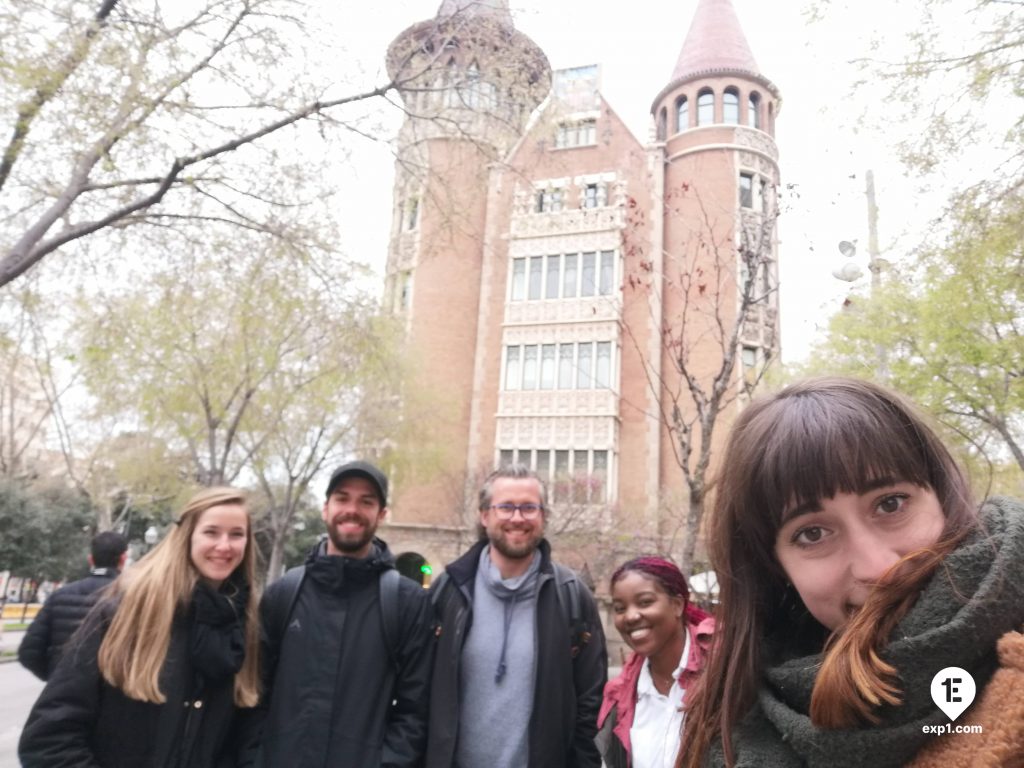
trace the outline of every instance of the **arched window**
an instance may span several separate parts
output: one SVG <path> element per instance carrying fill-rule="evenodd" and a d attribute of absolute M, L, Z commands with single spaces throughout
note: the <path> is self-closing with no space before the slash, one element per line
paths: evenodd
<path fill-rule="evenodd" d="M 457 65 L 453 57 L 449 61 L 446 67 L 444 81 L 443 106 L 448 107 L 453 107 L 459 105 L 459 100 L 457 92 L 459 74 Z"/>
<path fill-rule="evenodd" d="M 697 105 L 697 126 L 709 125 L 714 122 L 714 92 L 710 89 L 704 89 L 698 94 Z"/>
<path fill-rule="evenodd" d="M 774 136 L 774 106 L 773 102 L 769 101 L 768 104 L 768 122 L 767 127 L 770 134 Z"/>
<path fill-rule="evenodd" d="M 666 139 L 667 129 L 667 111 L 665 107 L 662 107 L 658 114 L 656 128 L 656 140 L 663 141 Z"/>
<path fill-rule="evenodd" d="M 761 126 L 760 103 L 760 95 L 756 92 L 750 92 L 748 99 L 748 112 L 747 123 L 750 127 L 759 129 Z"/>
<path fill-rule="evenodd" d="M 723 96 L 723 122 L 727 124 L 739 124 L 739 96 L 738 91 L 731 87 L 726 89 Z"/>
<path fill-rule="evenodd" d="M 681 132 L 689 129 L 689 118 L 688 101 L 686 96 L 681 96 L 676 103 L 676 132 Z"/>
<path fill-rule="evenodd" d="M 477 63 L 474 60 L 470 65 L 467 71 L 464 86 L 463 103 L 474 109 L 480 106 L 480 75 Z"/>

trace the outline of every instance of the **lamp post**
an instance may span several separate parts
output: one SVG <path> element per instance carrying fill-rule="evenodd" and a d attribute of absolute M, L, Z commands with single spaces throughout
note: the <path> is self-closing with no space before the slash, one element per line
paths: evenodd
<path fill-rule="evenodd" d="M 144 533 L 144 541 L 146 545 L 147 554 L 158 541 L 160 537 L 159 529 L 154 525 L 150 525 Z"/>

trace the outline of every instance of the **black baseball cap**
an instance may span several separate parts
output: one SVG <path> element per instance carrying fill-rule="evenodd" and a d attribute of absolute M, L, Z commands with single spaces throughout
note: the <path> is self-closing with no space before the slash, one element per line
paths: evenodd
<path fill-rule="evenodd" d="M 354 476 L 362 477 L 370 481 L 375 487 L 382 507 L 387 507 L 388 481 L 383 472 L 376 466 L 366 461 L 357 460 L 345 464 L 339 467 L 333 472 L 326 490 L 326 497 L 330 497 L 333 491 L 342 480 Z"/>

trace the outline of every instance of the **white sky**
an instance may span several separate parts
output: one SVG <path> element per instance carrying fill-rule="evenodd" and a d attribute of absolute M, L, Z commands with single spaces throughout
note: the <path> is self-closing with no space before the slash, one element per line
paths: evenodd
<path fill-rule="evenodd" d="M 831 270 L 842 262 L 836 247 L 839 240 L 859 240 L 861 264 L 866 263 L 867 235 L 864 170 L 871 167 L 875 173 L 882 255 L 897 262 L 902 251 L 916 243 L 946 196 L 942 191 L 922 195 L 895 159 L 891 147 L 907 126 L 892 126 L 884 133 L 859 124 L 865 111 L 880 119 L 882 91 L 852 90 L 861 73 L 849 61 L 863 56 L 895 55 L 893 50 L 870 50 L 870 43 L 881 31 L 893 39 L 914 28 L 913 3 L 894 3 L 889 0 L 836 0 L 826 21 L 809 23 L 802 0 L 732 0 L 760 70 L 780 88 L 784 102 L 776 124 L 783 186 L 793 184 L 797 193 L 779 223 L 783 357 L 790 363 L 805 357 L 813 340 L 851 288 L 831 277 Z M 696 0 L 632 0 L 624 4 L 574 0 L 510 0 L 517 27 L 542 47 L 554 68 L 600 63 L 604 97 L 643 143 L 649 138 L 649 105 L 671 75 L 696 5 Z M 343 171 L 359 194 L 346 199 L 341 215 L 347 253 L 383 272 L 390 223 L 392 162 L 387 145 L 360 144 Z M 344 75 L 379 83 L 387 44 L 408 25 L 435 16 L 440 0 L 389 0 L 354 11 L 350 6 L 331 15 L 337 42 L 362 70 Z M 387 131 L 396 130 L 394 115 L 382 117 Z"/>

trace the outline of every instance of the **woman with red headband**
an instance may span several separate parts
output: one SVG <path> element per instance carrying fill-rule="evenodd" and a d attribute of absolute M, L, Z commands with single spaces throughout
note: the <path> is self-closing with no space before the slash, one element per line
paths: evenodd
<path fill-rule="evenodd" d="M 610 579 L 615 627 L 633 652 L 625 664 L 620 675 L 606 685 L 598 722 L 601 732 L 599 738 L 607 768 L 672 768 L 675 764 L 683 722 L 685 695 L 701 671 L 714 627 L 714 619 L 688 601 L 688 585 L 681 571 L 672 562 L 660 557 L 643 557 L 629 561 L 618 568 Z"/>

